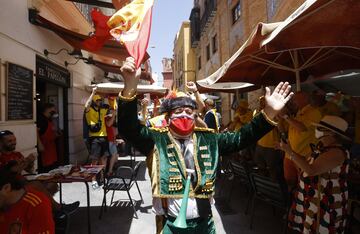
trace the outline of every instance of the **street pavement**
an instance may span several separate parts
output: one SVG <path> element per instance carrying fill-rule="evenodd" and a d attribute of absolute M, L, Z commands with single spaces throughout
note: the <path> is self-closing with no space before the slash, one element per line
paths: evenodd
<path fill-rule="evenodd" d="M 133 199 L 137 201 L 136 207 L 138 218 L 134 217 L 133 209 L 129 203 L 127 194 L 123 191 L 119 191 L 115 192 L 114 201 L 117 202 L 107 209 L 100 221 L 99 214 L 103 196 L 103 189 L 92 190 L 90 183 L 91 219 L 92 234 L 121 234 L 125 233 L 136 234 L 150 234 L 155 233 L 155 217 L 151 210 L 152 206 L 151 187 L 147 169 L 145 163 L 145 157 L 136 156 L 136 161 L 142 162 L 138 177 L 138 182 L 144 201 L 141 205 L 140 197 L 135 186 L 131 189 L 131 195 Z M 219 179 L 217 183 L 216 201 L 213 207 L 213 214 L 216 226 L 217 233 L 242 234 L 275 234 L 282 233 L 282 228 L 283 224 L 281 211 L 274 210 L 269 205 L 258 202 L 256 204 L 256 212 L 254 218 L 253 230 L 249 229 L 250 215 L 245 215 L 245 209 L 247 201 L 247 192 L 240 184 L 234 183 L 232 195 L 230 199 L 226 198 L 229 194 L 230 188 L 232 182 L 226 179 Z M 63 184 L 62 189 L 63 193 L 63 202 L 68 203 L 80 201 L 80 209 L 70 216 L 69 234 L 83 234 L 87 233 L 86 187 L 84 183 L 72 183 L 70 184 Z M 129 163 L 129 158 L 125 157 L 118 161 L 120 165 L 125 165 Z M 112 193 L 108 193 L 107 198 L 107 204 L 109 205 Z M 59 199 L 58 194 L 54 198 Z"/>

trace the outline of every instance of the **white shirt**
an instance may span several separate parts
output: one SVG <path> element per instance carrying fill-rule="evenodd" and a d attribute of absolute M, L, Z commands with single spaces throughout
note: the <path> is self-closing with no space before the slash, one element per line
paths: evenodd
<path fill-rule="evenodd" d="M 168 207 L 168 211 L 167 215 L 169 215 L 173 217 L 177 217 L 180 211 L 180 208 L 182 203 L 182 199 L 177 199 L 169 198 L 167 199 Z M 195 198 L 190 198 L 189 196 L 186 214 L 186 219 L 192 219 L 200 217 L 199 214 L 197 205 L 196 200 Z M 152 207 L 153 212 L 157 215 L 165 215 L 165 212 L 162 206 L 161 198 L 153 198 L 153 209 Z M 184 145 L 185 143 L 186 151 L 189 151 L 193 156 L 193 139 L 191 138 L 186 140 L 185 139 Z M 179 141 L 175 139 L 175 140 L 178 145 L 181 149 Z"/>

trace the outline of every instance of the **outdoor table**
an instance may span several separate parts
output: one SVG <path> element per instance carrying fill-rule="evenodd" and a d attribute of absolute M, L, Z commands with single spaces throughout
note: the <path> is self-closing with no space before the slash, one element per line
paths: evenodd
<path fill-rule="evenodd" d="M 88 233 L 91 234 L 90 208 L 90 194 L 89 187 L 88 183 L 91 183 L 96 176 L 104 169 L 104 165 L 84 165 L 86 166 L 82 166 L 83 170 L 77 171 L 73 168 L 70 173 L 66 175 L 58 174 L 54 175 L 51 177 L 47 179 L 33 178 L 32 179 L 28 178 L 30 180 L 37 180 L 50 183 L 58 183 L 59 185 L 59 190 L 60 204 L 62 204 L 62 184 L 65 183 L 83 182 L 84 183 L 86 187 L 87 199 L 87 215 L 88 229 Z"/>

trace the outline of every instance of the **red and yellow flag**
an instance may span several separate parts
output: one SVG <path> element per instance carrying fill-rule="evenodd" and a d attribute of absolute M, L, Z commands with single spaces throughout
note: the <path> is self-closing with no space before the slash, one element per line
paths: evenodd
<path fill-rule="evenodd" d="M 114 38 L 122 43 L 124 43 L 129 53 L 135 60 L 137 69 L 139 67 L 143 59 L 147 49 L 150 35 L 151 28 L 152 14 L 152 8 L 155 0 L 133 0 L 132 2 L 122 8 L 118 11 L 111 17 L 107 23 L 110 28 L 111 28 L 110 33 Z"/>

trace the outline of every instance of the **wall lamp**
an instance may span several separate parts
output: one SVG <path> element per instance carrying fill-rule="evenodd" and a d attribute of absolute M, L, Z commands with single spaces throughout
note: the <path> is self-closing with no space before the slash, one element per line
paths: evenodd
<path fill-rule="evenodd" d="M 76 58 L 82 58 L 83 56 L 81 50 L 77 49 L 75 49 L 72 51 L 67 50 L 69 49 L 63 48 L 61 49 L 56 52 L 51 52 L 46 49 L 43 51 L 45 56 L 48 57 L 48 55 L 56 55 L 62 52 L 62 51 L 66 51 L 68 55 L 73 56 Z"/>
<path fill-rule="evenodd" d="M 73 65 L 77 64 L 80 60 L 80 58 L 76 59 L 76 61 L 72 63 L 70 63 L 66 61 L 64 63 L 65 67 L 68 67 L 69 65 Z"/>
<path fill-rule="evenodd" d="M 87 58 L 85 57 L 80 56 L 82 57 L 77 57 L 76 61 L 72 63 L 70 63 L 66 61 L 64 63 L 65 67 L 68 67 L 69 65 L 73 65 L 77 64 L 81 59 L 82 61 L 83 59 L 84 63 L 91 65 L 91 64 L 95 64 L 95 62 L 91 56 Z"/>

